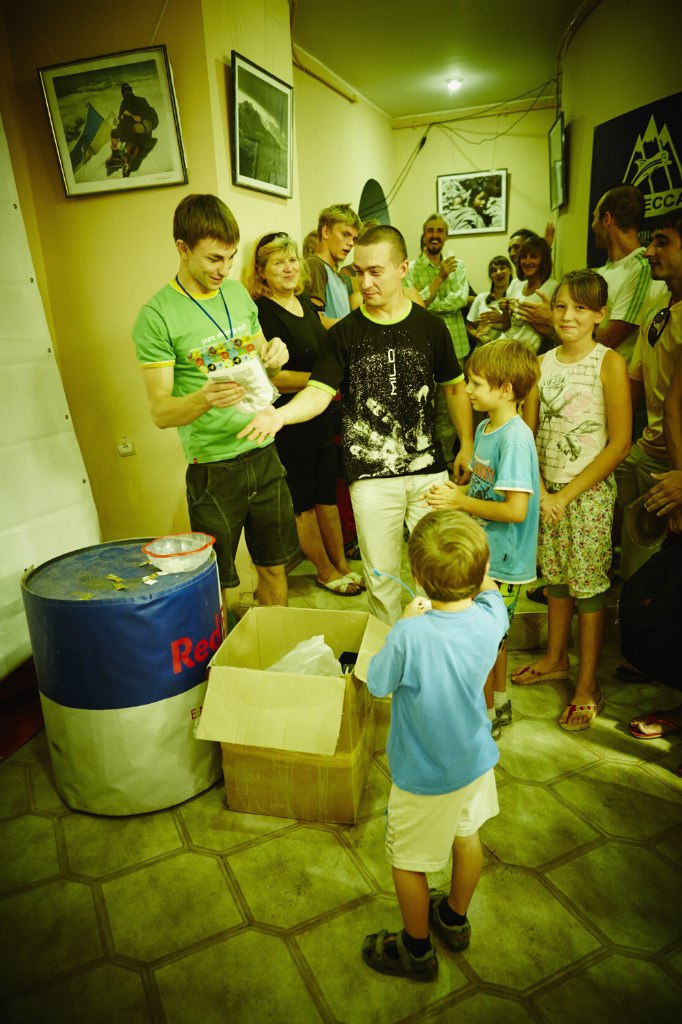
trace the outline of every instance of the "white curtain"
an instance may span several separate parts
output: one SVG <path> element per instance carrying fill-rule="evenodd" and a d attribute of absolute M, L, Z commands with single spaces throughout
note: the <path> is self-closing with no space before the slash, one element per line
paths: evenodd
<path fill-rule="evenodd" d="M 17 193 L 4 129 L 0 120 L 0 237 L 3 251 L 0 266 L 0 680 L 28 658 L 31 652 L 19 581 L 26 569 L 71 550 L 100 542 L 98 520 L 87 475 L 75 435 L 37 285 Z"/>

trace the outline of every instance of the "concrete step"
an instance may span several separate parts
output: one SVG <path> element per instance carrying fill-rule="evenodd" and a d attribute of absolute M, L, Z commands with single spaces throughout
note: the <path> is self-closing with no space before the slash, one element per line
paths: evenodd
<path fill-rule="evenodd" d="M 547 643 L 547 608 L 529 600 L 526 595 L 528 587 L 524 586 L 518 602 L 516 611 L 508 637 L 508 647 L 509 651 L 543 649 Z M 620 638 L 617 620 L 617 605 L 622 582 L 617 578 L 608 592 L 604 642 L 618 642 Z M 577 643 L 578 635 L 577 616 L 574 615 L 572 626 L 572 646 Z M 541 581 L 536 585 L 543 585 Z"/>

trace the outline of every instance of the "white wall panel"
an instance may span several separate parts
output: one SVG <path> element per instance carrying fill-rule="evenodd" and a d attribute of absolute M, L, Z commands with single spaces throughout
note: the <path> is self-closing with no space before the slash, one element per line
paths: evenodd
<path fill-rule="evenodd" d="M 61 554 L 100 541 L 99 525 L 88 479 L 73 427 L 56 361 L 38 288 L 16 190 L 5 134 L 0 122 L 0 236 L 4 245 L 0 272 L 0 680 L 30 656 L 28 632 L 19 583 L 24 570 Z"/>

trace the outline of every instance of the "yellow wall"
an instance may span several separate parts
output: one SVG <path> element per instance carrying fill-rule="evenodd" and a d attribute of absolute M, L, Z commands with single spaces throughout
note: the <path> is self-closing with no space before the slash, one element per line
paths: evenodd
<path fill-rule="evenodd" d="M 229 155 L 227 66 L 232 48 L 290 83 L 291 73 L 287 1 L 271 0 L 257 9 L 245 0 L 171 0 L 164 6 L 153 0 L 122 0 L 106 9 L 83 0 L 55 4 L 50 0 L 33 0 L 29 10 L 5 9 L 6 44 L 12 61 L 3 64 L 0 102 L 42 294 L 77 435 L 90 478 L 104 539 L 157 534 L 186 528 L 183 457 L 176 430 L 161 431 L 152 425 L 129 331 L 141 304 L 177 271 L 171 226 L 173 209 L 187 192 L 216 192 L 232 207 L 242 228 L 242 252 L 248 253 L 255 236 L 276 226 L 298 231 L 298 199 L 287 201 L 231 186 Z M 149 46 L 165 42 L 174 74 L 190 184 L 74 199 L 65 198 L 36 69 L 80 58 Z M 115 442 L 124 435 L 134 439 L 137 455 L 120 458 Z"/>
<path fill-rule="evenodd" d="M 31 239 L 34 255 L 39 252 L 40 286 L 52 328 L 65 391 L 91 483 L 104 539 L 162 532 L 184 522 L 182 454 L 174 431 L 160 432 L 151 423 L 130 337 L 132 319 L 145 299 L 174 272 L 176 263 L 171 230 L 171 211 L 188 188 L 179 186 L 73 199 L 65 198 L 36 69 L 70 60 L 151 45 L 159 4 L 125 0 L 92 16 L 93 6 L 82 0 L 67 5 L 35 0 L 27 11 L 14 7 L 5 14 L 13 76 L 12 109 L 21 112 L 14 125 L 8 122 L 8 140 L 13 158 L 19 141 L 9 133 L 14 126 L 22 133 L 27 153 L 28 193 L 19 185 L 24 217 L 35 215 L 38 235 Z M 206 61 L 200 0 L 168 3 L 156 39 L 167 44 L 177 84 L 188 160 L 192 168 L 192 188 L 201 191 L 215 191 L 217 185 L 211 136 L 202 129 L 209 102 L 206 76 L 195 72 Z M 138 455 L 123 460 L 116 451 L 116 440 L 123 436 L 133 437 Z"/>
<path fill-rule="evenodd" d="M 260 233 L 284 227 L 300 237 L 315 225 L 319 210 L 330 203 L 349 201 L 357 207 L 364 182 L 372 176 L 389 192 L 424 128 L 393 130 L 388 119 L 367 102 L 350 103 L 292 66 L 287 0 L 257 4 L 243 0 L 121 0 L 108 8 L 85 0 L 32 0 L 26 4 L 4 4 L 0 60 L 0 104 L 34 261 L 74 423 L 93 488 L 104 539 L 156 534 L 185 528 L 184 462 L 175 430 L 161 431 L 152 426 L 130 336 L 130 327 L 142 303 L 176 271 L 177 260 L 171 234 L 172 211 L 187 191 L 214 191 L 232 207 L 243 231 L 237 276 Z M 166 43 L 174 73 L 189 173 L 189 185 L 66 200 L 36 71 L 37 67 L 157 44 Z M 584 265 L 592 129 L 595 124 L 680 88 L 676 46 L 666 58 L 665 46 L 682 36 L 680 0 L 659 0 L 646 54 L 641 51 L 641 7 L 632 0 L 603 0 L 582 26 L 569 48 L 563 83 L 566 117 L 571 126 L 570 202 L 558 219 L 557 270 Z M 392 222 L 403 230 L 414 257 L 422 221 L 435 207 L 436 176 L 457 170 L 506 168 L 510 171 L 508 228 L 525 225 L 542 231 L 549 217 L 547 131 L 554 118 L 553 110 L 534 111 L 496 141 L 474 146 L 435 127 L 390 210 Z M 228 68 L 231 48 L 295 86 L 294 197 L 288 201 L 231 185 L 228 120 Z M 506 246 L 507 234 L 454 240 L 476 290 L 486 287 L 486 261 Z M 470 121 L 466 127 L 478 138 L 508 129 L 518 114 Z M 122 460 L 115 449 L 117 438 L 133 437 L 138 455 Z"/>
<path fill-rule="evenodd" d="M 589 197 L 593 131 L 595 126 L 629 111 L 682 90 L 682 75 L 680 71 L 680 50 L 682 43 L 682 5 L 679 0 L 659 0 L 646 12 L 636 0 L 605 0 L 582 25 L 568 50 L 565 66 L 563 97 L 566 122 L 570 127 L 570 146 L 569 205 L 561 211 L 557 236 L 558 252 L 566 270 L 585 265 L 589 209 Z M 624 168 L 614 167 L 614 185 L 621 181 Z"/>
<path fill-rule="evenodd" d="M 300 220 L 300 190 L 294 153 L 293 197 L 286 199 L 232 185 L 229 124 L 231 89 L 229 75 L 232 49 L 288 84 L 292 84 L 291 51 L 289 29 L 289 10 L 287 0 L 271 0 L 258 6 L 250 0 L 204 0 L 203 5 L 208 79 L 211 98 L 210 117 L 205 126 L 211 126 L 215 145 L 215 163 L 219 194 L 234 212 L 241 229 L 240 250 L 233 269 L 233 276 L 238 277 L 252 254 L 254 242 L 265 233 L 280 229 L 290 231 L 294 237 L 298 236 Z M 203 191 L 194 187 L 194 173 L 189 167 L 191 191 Z"/>
<path fill-rule="evenodd" d="M 334 203 L 350 203 L 357 212 L 363 187 L 369 178 L 376 178 L 387 192 L 394 174 L 393 142 L 389 118 L 367 102 L 352 103 L 307 74 L 295 69 L 294 80 L 296 103 L 296 137 L 298 157 L 302 236 L 317 228 L 318 216 L 322 209 Z"/>
<path fill-rule="evenodd" d="M 488 288 L 487 266 L 493 256 L 506 253 L 509 231 L 525 226 L 542 234 L 550 217 L 547 133 L 554 119 L 553 109 L 528 112 L 520 121 L 520 113 L 455 122 L 433 127 L 391 209 L 391 220 L 406 236 L 410 258 L 418 256 L 421 231 L 424 220 L 437 209 L 436 180 L 439 175 L 503 169 L 508 171 L 508 232 L 449 238 L 446 249 L 465 261 L 471 284 L 477 292 Z M 394 131 L 395 165 L 401 170 L 424 133 L 426 125 Z M 515 122 L 519 123 L 507 134 L 501 135 Z"/>

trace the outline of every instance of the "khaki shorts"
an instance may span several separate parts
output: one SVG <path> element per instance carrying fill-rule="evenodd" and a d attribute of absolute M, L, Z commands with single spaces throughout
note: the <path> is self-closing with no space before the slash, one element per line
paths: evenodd
<path fill-rule="evenodd" d="M 417 795 L 404 791 L 393 785 L 389 797 L 385 843 L 387 859 L 392 866 L 406 871 L 437 872 L 447 865 L 455 838 L 475 835 L 486 820 L 500 813 L 493 768 L 466 786 L 456 791 L 440 795 Z"/>

